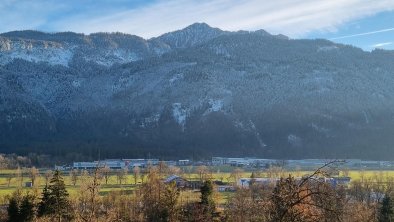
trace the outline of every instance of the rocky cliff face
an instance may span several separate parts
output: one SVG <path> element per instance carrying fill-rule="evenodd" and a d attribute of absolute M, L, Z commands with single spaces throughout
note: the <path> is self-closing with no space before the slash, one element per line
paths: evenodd
<path fill-rule="evenodd" d="M 360 49 L 323 40 L 291 40 L 282 35 L 274 36 L 262 30 L 254 32 L 228 32 L 213 28 L 205 24 L 194 24 L 184 29 L 147 40 L 135 36 L 118 33 L 102 33 L 87 35 L 72 33 L 56 33 L 52 34 L 30 31 L 4 33 L 0 35 L 0 147 L 2 152 L 18 152 L 44 151 L 61 155 L 72 152 L 92 153 L 100 149 L 102 154 L 110 157 L 156 155 L 160 157 L 192 157 L 218 155 L 258 156 L 280 158 L 306 158 L 310 157 L 331 158 L 393 158 L 394 153 L 390 151 L 394 140 L 391 135 L 394 131 L 394 62 L 394 53 L 390 51 L 365 52 Z"/>

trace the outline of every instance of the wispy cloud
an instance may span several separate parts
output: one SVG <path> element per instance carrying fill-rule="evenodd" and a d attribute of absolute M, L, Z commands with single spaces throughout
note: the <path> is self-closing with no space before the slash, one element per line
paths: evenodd
<path fill-rule="evenodd" d="M 138 4 L 132 7 L 126 7 L 117 4 L 107 10 L 100 9 L 100 2 L 109 2 L 104 0 L 91 1 L 85 11 L 69 11 L 63 16 L 57 16 L 53 19 L 49 19 L 44 15 L 53 14 L 58 15 L 64 12 L 57 7 L 53 8 L 49 5 L 59 2 L 46 0 L 40 8 L 32 10 L 22 9 L 11 11 L 15 15 L 23 15 L 24 26 L 22 26 L 3 15 L 3 11 L 0 4 L 0 12 L 3 22 L 0 22 L 0 31 L 5 31 L 14 25 L 14 29 L 31 25 L 31 28 L 43 28 L 52 31 L 62 31 L 66 30 L 87 33 L 103 31 L 119 31 L 139 35 L 147 38 L 156 36 L 166 32 L 182 28 L 195 22 L 205 22 L 213 26 L 228 30 L 249 30 L 264 29 L 273 33 L 282 33 L 294 37 L 301 37 L 313 31 L 334 31 L 341 25 L 353 20 L 372 15 L 380 12 L 394 9 L 394 0 L 331 0 L 327 1 L 305 0 L 290 0 L 272 1 L 248 0 L 157 0 L 142 4 Z M 38 5 L 37 1 L 22 1 L 25 3 L 34 2 Z M 82 1 L 73 1 L 72 5 Z M 4 28 L 3 24 L 9 24 Z M 29 21 L 36 21 L 30 24 Z"/>
<path fill-rule="evenodd" d="M 335 40 L 349 38 L 361 36 L 370 35 L 380 33 L 392 31 L 394 31 L 394 28 L 386 28 L 388 29 L 383 29 L 374 31 L 366 32 L 356 34 L 348 35 L 332 38 L 329 40 Z"/>
<path fill-rule="evenodd" d="M 392 42 L 386 42 L 382 43 L 378 43 L 371 46 L 373 48 L 380 48 L 391 45 L 394 43 Z"/>
<path fill-rule="evenodd" d="M 22 30 L 25 29 L 36 29 L 42 25 L 47 23 L 47 8 L 54 10 L 58 7 L 49 3 L 45 3 L 45 7 L 38 5 L 33 1 L 19 2 L 16 0 L 5 0 L 0 2 L 0 12 L 1 16 L 0 23 L 0 31 Z"/>

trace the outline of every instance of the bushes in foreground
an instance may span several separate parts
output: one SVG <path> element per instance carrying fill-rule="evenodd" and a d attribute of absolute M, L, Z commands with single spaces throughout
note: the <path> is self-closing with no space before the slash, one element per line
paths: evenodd
<path fill-rule="evenodd" d="M 290 175 L 270 184 L 257 183 L 252 179 L 248 188 L 238 187 L 236 191 L 230 195 L 225 204 L 217 200 L 213 183 L 209 179 L 204 181 L 197 198 L 181 195 L 186 193 L 192 196 L 197 194 L 190 192 L 183 192 L 177 188 L 176 183 L 164 183 L 160 168 L 150 168 L 145 182 L 132 194 L 127 194 L 120 191 L 112 192 L 105 196 L 100 196 L 101 183 L 105 180 L 104 174 L 100 168 L 80 179 L 80 191 L 76 198 L 70 198 L 66 189 L 60 172 L 56 171 L 39 196 L 36 192 L 24 193 L 17 189 L 8 199 L 7 218 L 0 219 L 14 222 L 25 221 L 144 221 L 152 222 L 169 221 L 222 221 L 237 222 L 250 221 L 273 222 L 279 221 L 284 222 L 341 221 L 345 222 L 358 221 L 393 221 L 394 212 L 391 194 L 391 185 L 377 186 L 369 180 L 362 180 L 354 182 L 349 188 L 339 186 L 335 187 L 319 179 L 323 176 L 327 176 L 324 166 L 311 175 L 301 178 L 295 178 Z"/>

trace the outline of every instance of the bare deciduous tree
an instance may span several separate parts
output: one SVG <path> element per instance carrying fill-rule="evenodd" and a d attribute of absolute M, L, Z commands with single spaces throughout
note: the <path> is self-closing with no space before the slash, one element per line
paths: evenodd
<path fill-rule="evenodd" d="M 271 221 L 285 222 L 318 221 L 322 220 L 331 221 L 341 221 L 344 205 L 344 193 L 338 192 L 334 189 L 321 178 L 327 176 L 326 169 L 331 167 L 337 161 L 331 161 L 317 170 L 311 175 L 304 178 L 298 181 L 294 179 L 291 175 L 285 179 L 282 178 L 275 187 L 271 199 L 272 205 L 271 214 Z"/>
<path fill-rule="evenodd" d="M 7 183 L 7 187 L 10 187 L 11 182 L 13 178 L 13 174 L 8 174 L 7 178 L 6 176 Z"/>
<path fill-rule="evenodd" d="M 200 181 L 202 182 L 208 179 L 209 179 L 209 174 L 210 172 L 208 167 L 204 165 L 203 165 L 196 167 L 196 173 L 198 174 L 199 178 Z"/>
<path fill-rule="evenodd" d="M 30 167 L 29 174 L 33 187 L 35 185 L 37 177 L 39 176 L 39 172 L 38 169 L 33 166 L 31 169 Z"/>
<path fill-rule="evenodd" d="M 98 211 L 100 204 L 100 198 L 99 193 L 101 185 L 100 178 L 100 169 L 96 168 L 91 176 L 87 175 L 82 179 L 80 196 L 79 197 L 79 217 L 84 221 L 89 222 L 98 220 Z"/>
<path fill-rule="evenodd" d="M 160 177 L 159 170 L 157 169 L 151 169 L 148 175 L 148 181 L 141 188 L 141 194 L 143 210 L 147 221 L 177 221 L 178 219 L 179 210 L 177 206 L 178 203 L 179 193 L 175 183 L 164 184 Z"/>
<path fill-rule="evenodd" d="M 101 174 L 103 175 L 105 182 L 106 186 L 108 183 L 108 182 L 110 175 L 111 169 L 107 166 L 102 167 L 104 168 L 100 168 Z"/>
<path fill-rule="evenodd" d="M 234 184 L 237 184 L 239 179 L 241 178 L 243 172 L 244 172 L 243 170 L 239 168 L 236 168 L 231 172 L 230 177 L 234 182 Z"/>
<path fill-rule="evenodd" d="M 71 169 L 69 173 L 71 181 L 71 182 L 73 186 L 77 186 L 76 185 L 78 178 L 78 170 L 76 169 L 72 169 L 72 171 Z"/>
<path fill-rule="evenodd" d="M 135 166 L 133 169 L 134 184 L 136 185 L 140 176 L 140 170 L 139 166 Z"/>
<path fill-rule="evenodd" d="M 118 183 L 119 184 L 121 185 L 122 184 L 124 180 L 126 175 L 125 176 L 125 171 L 122 169 L 120 169 L 116 171 L 116 175 Z"/>
<path fill-rule="evenodd" d="M 50 170 L 47 170 L 44 175 L 45 183 L 45 185 L 48 185 L 48 183 L 53 174 L 54 173 Z"/>
<path fill-rule="evenodd" d="M 15 176 L 17 180 L 17 184 L 18 186 L 22 186 L 23 180 L 23 173 L 21 168 L 19 167 L 18 167 L 15 172 Z"/>
<path fill-rule="evenodd" d="M 182 173 L 182 171 L 179 167 L 171 166 L 168 168 L 168 173 L 172 175 L 181 175 Z"/>

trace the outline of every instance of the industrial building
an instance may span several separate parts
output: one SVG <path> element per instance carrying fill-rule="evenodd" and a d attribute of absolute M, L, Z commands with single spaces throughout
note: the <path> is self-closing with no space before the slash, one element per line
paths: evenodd
<path fill-rule="evenodd" d="M 88 162 L 74 162 L 73 164 L 73 168 L 76 169 L 94 169 L 98 167 L 108 167 L 111 169 L 116 169 L 133 168 L 137 166 L 143 168 L 144 168 L 150 165 L 156 165 L 160 162 L 159 161 L 158 159 L 105 159 L 107 160 Z"/>

